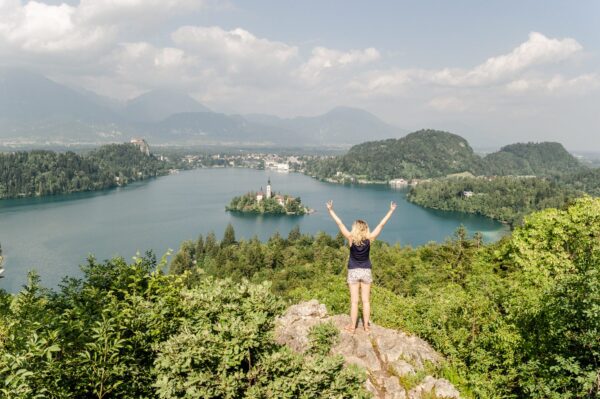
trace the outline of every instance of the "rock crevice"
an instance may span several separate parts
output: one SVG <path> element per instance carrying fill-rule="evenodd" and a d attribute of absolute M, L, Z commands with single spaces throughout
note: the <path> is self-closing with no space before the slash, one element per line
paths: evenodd
<path fill-rule="evenodd" d="M 295 305 L 289 308 L 283 316 L 278 319 L 275 333 L 277 342 L 287 345 L 297 352 L 303 352 L 308 349 L 310 328 L 324 322 L 332 322 L 340 331 L 339 341 L 332 347 L 332 354 L 338 354 L 343 356 L 347 364 L 355 364 L 366 369 L 368 378 L 365 386 L 376 398 L 387 399 L 455 398 L 461 398 L 458 390 L 448 381 L 442 378 L 436 378 L 429 374 L 439 366 L 443 359 L 428 343 L 421 339 L 403 332 L 372 325 L 370 334 L 366 334 L 360 326 L 353 335 L 344 330 L 344 326 L 350 324 L 349 315 L 340 315 L 328 316 L 326 306 L 314 300 Z"/>

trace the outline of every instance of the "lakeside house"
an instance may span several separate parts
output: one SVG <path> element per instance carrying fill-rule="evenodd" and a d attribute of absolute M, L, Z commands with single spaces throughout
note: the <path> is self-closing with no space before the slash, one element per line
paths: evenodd
<path fill-rule="evenodd" d="M 289 168 L 289 163 L 282 163 L 270 160 L 266 160 L 265 163 L 265 168 L 275 170 L 279 172 L 289 172 L 290 166 Z"/>
<path fill-rule="evenodd" d="M 389 181 L 389 185 L 393 187 L 403 187 L 408 186 L 409 182 L 406 180 L 402 178 L 396 178 L 398 179 L 393 179 Z"/>

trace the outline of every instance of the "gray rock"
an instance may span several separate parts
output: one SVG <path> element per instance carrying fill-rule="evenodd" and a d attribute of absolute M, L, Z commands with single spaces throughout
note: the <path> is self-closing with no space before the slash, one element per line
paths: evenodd
<path fill-rule="evenodd" d="M 461 397 L 457 389 L 446 379 L 437 379 L 431 376 L 428 376 L 417 386 L 409 391 L 408 398 L 411 399 L 420 399 L 424 397 L 430 397 L 433 393 L 436 398 L 453 399 L 457 399 Z"/>
<path fill-rule="evenodd" d="M 393 373 L 398 376 L 403 376 L 412 375 L 416 374 L 416 372 L 412 365 L 407 362 L 404 360 L 395 360 L 395 361 L 388 363 L 391 368 Z"/>
<path fill-rule="evenodd" d="M 406 393 L 404 388 L 400 384 L 398 379 L 394 377 L 389 377 L 385 379 L 384 384 L 385 391 L 384 396 L 385 399 L 406 399 Z"/>
<path fill-rule="evenodd" d="M 285 314 L 276 320 L 275 338 L 278 343 L 287 345 L 300 353 L 308 348 L 308 334 L 311 327 L 324 322 L 332 322 L 340 331 L 340 339 L 332 349 L 332 354 L 338 354 L 344 357 L 346 364 L 355 364 L 366 369 L 369 377 L 365 386 L 376 398 L 387 399 L 418 399 L 433 392 L 439 398 L 460 398 L 459 392 L 446 380 L 428 376 L 418 385 L 409 392 L 402 386 L 397 376 L 415 375 L 417 371 L 423 370 L 427 362 L 437 366 L 443 359 L 427 342 L 417 337 L 409 335 L 403 332 L 372 325 L 370 334 L 366 334 L 360 325 L 353 334 L 344 330 L 344 326 L 351 323 L 348 315 L 328 316 L 326 306 L 314 300 L 291 306 Z"/>

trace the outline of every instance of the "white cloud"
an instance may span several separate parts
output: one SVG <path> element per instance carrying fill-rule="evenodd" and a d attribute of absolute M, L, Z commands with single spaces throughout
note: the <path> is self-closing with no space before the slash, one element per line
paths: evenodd
<path fill-rule="evenodd" d="M 316 81 L 328 72 L 337 72 L 337 70 L 353 66 L 358 66 L 367 64 L 379 60 L 381 57 L 379 51 L 372 47 L 362 50 L 352 50 L 345 52 L 323 47 L 315 47 L 309 60 L 300 66 L 297 74 L 307 81 Z"/>
<path fill-rule="evenodd" d="M 582 46 L 575 40 L 571 38 L 559 39 L 550 39 L 540 33 L 532 32 L 529 36 L 528 40 L 517 47 L 510 53 L 490 58 L 483 63 L 470 70 L 452 69 L 446 69 L 433 73 L 431 77 L 433 82 L 443 85 L 456 86 L 481 86 L 495 83 L 534 66 L 555 63 L 568 59 L 582 50 Z"/>
<path fill-rule="evenodd" d="M 284 43 L 256 37 L 246 30 L 239 28 L 227 31 L 219 27 L 184 26 L 176 30 L 171 36 L 174 43 L 185 50 L 199 55 L 204 58 L 229 65 L 234 70 L 242 64 L 251 64 L 257 66 L 269 66 L 275 64 L 285 64 L 297 57 L 298 51 L 297 47 L 288 45 Z"/>
<path fill-rule="evenodd" d="M 148 19 L 153 20 L 158 20 L 163 19 L 170 14 L 181 13 L 200 8 L 204 5 L 205 1 L 201 0 L 82 0 L 77 8 L 79 18 L 84 21 L 103 24 L 111 24 L 126 22 L 129 24 L 133 23 L 146 22 Z"/>
<path fill-rule="evenodd" d="M 464 101 L 459 98 L 451 96 L 446 96 L 442 97 L 436 97 L 428 102 L 428 106 L 435 109 L 439 111 L 461 112 L 466 110 L 467 106 Z"/>
<path fill-rule="evenodd" d="M 54 6 L 32 1 L 22 6 L 18 1 L 4 1 L 0 9 L 0 43 L 4 43 L 4 48 L 19 50 L 28 53 L 55 53 L 88 50 L 104 43 L 114 38 L 116 33 L 112 27 L 80 24 L 77 21 L 77 8 L 64 4 Z"/>
<path fill-rule="evenodd" d="M 556 74 L 550 77 L 521 78 L 508 83 L 505 87 L 508 93 L 519 94 L 533 94 L 537 93 L 550 94 L 562 94 L 581 95 L 600 88 L 600 74 L 594 73 L 580 75 L 572 78 L 567 78 L 560 74 Z"/>
<path fill-rule="evenodd" d="M 114 45 L 119 40 L 119 31 L 130 30 L 135 26 L 146 29 L 150 20 L 159 21 L 175 13 L 179 13 L 201 7 L 205 1 L 195 0 L 82 0 L 76 7 L 67 4 L 51 5 L 36 1 L 29 1 L 24 4 L 17 0 L 0 0 L 0 51 L 19 55 L 30 54 L 49 54 L 92 53 L 110 44 Z"/>

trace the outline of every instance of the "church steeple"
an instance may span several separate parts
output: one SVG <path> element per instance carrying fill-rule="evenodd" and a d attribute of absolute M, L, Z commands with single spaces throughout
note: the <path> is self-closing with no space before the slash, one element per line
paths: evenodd
<path fill-rule="evenodd" d="M 271 190 L 271 186 L 270 177 L 269 177 L 267 186 L 266 187 L 266 199 L 271 198 L 272 191 Z"/>

